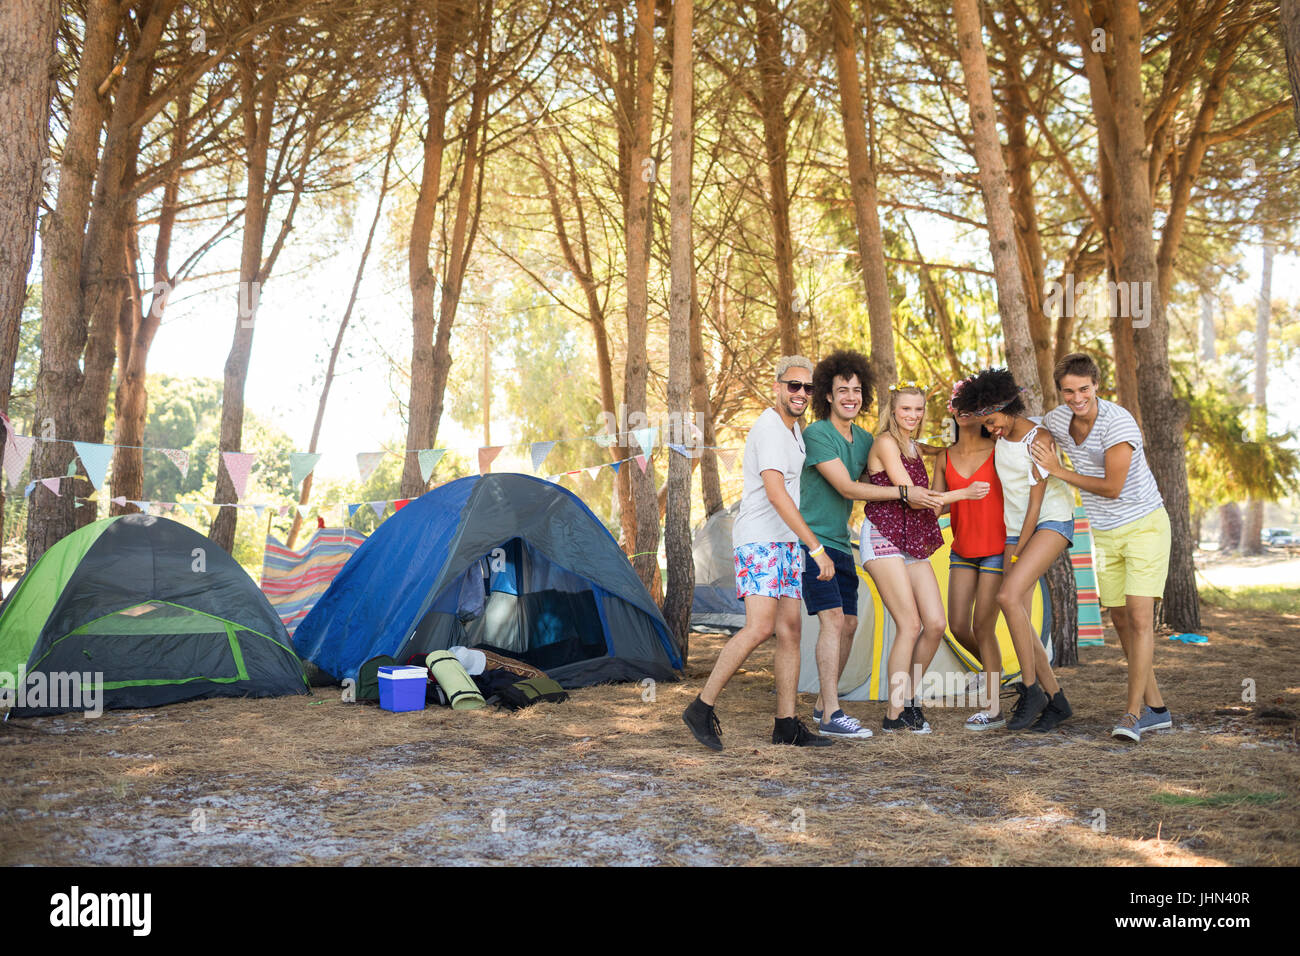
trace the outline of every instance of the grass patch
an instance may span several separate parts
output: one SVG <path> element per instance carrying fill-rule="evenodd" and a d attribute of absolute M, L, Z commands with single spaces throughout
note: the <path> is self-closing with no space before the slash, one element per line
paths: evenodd
<path fill-rule="evenodd" d="M 1255 792 L 1253 793 L 1222 793 L 1203 796 L 1163 793 L 1154 795 L 1153 799 L 1159 803 L 1172 806 L 1219 806 L 1241 804 L 1263 805 L 1273 803 L 1283 799 L 1283 795 L 1275 792 Z"/>
<path fill-rule="evenodd" d="M 1265 611 L 1275 613 L 1295 613 L 1300 610 L 1300 586 L 1291 587 L 1283 586 L 1252 586 L 1226 589 L 1211 587 L 1202 587 L 1199 591 L 1201 601 L 1224 609 Z"/>

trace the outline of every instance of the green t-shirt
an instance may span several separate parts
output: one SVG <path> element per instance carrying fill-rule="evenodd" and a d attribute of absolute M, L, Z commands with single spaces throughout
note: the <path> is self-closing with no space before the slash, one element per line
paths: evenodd
<path fill-rule="evenodd" d="M 804 471 L 801 476 L 800 513 L 820 543 L 852 555 L 849 539 L 848 521 L 852 511 L 853 501 L 845 498 L 828 483 L 815 466 L 837 457 L 844 465 L 851 481 L 859 480 L 865 468 L 874 437 L 855 423 L 850 426 L 853 442 L 847 441 L 828 419 L 810 424 L 803 432 L 806 451 Z"/>

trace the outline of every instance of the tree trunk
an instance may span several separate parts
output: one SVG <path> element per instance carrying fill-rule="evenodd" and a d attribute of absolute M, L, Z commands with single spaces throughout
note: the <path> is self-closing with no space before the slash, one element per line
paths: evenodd
<path fill-rule="evenodd" d="M 849 184 L 855 212 L 859 257 L 867 299 L 870 331 L 872 373 L 877 391 L 896 381 L 891 302 L 889 297 L 884 254 L 884 243 L 878 208 L 877 177 L 868 144 L 856 46 L 856 37 L 848 0 L 830 0 L 841 113 L 848 155 Z M 868 22 L 866 81 L 871 82 L 870 35 L 872 25 Z"/>
<path fill-rule="evenodd" d="M 706 518 L 724 508 L 716 449 L 716 436 L 709 394 L 708 370 L 706 365 L 702 327 L 703 317 L 693 273 L 691 298 L 690 353 L 693 410 L 703 424 L 702 449 L 699 456 L 702 498 Z"/>
<path fill-rule="evenodd" d="M 1260 297 L 1257 308 L 1255 348 L 1254 406 L 1252 410 L 1252 441 L 1263 442 L 1267 437 L 1267 379 L 1269 326 L 1271 311 L 1271 289 L 1275 246 L 1266 240 L 1263 247 Z M 1265 501 L 1253 498 L 1248 503 L 1242 534 L 1242 550 L 1250 555 L 1264 553 L 1261 537 L 1264 524 Z"/>
<path fill-rule="evenodd" d="M 1069 549 L 1066 549 L 1049 567 L 1046 574 L 1052 614 L 1053 668 L 1078 664 L 1078 624 L 1077 587 Z M 1058 622 L 1066 622 L 1062 627 Z"/>
<path fill-rule="evenodd" d="M 1297 131 L 1300 132 L 1300 0 L 1281 0 L 1280 5 L 1279 18 L 1283 43 L 1285 48 L 1287 67 L 1292 96 L 1293 110 Z"/>
<path fill-rule="evenodd" d="M 632 119 L 631 163 L 628 168 L 628 201 L 625 226 L 627 265 L 627 347 L 625 373 L 625 402 L 630 415 L 648 415 L 647 401 L 648 369 L 647 340 L 651 186 L 656 175 L 650 155 L 653 106 L 655 54 L 654 43 L 654 0 L 637 0 L 637 17 L 635 29 L 635 113 Z M 630 473 L 637 520 L 637 533 L 632 563 L 645 586 L 657 598 L 655 584 L 658 574 L 658 553 L 660 528 L 652 465 L 643 471 L 633 462 L 625 468 Z"/>
<path fill-rule="evenodd" d="M 674 0 L 672 18 L 672 104 L 670 206 L 670 290 L 669 365 L 667 405 L 670 417 L 676 415 L 684 433 L 675 437 L 675 443 L 686 444 L 686 423 L 690 421 L 691 399 L 691 333 L 694 298 L 694 255 L 692 235 L 693 77 L 693 0 Z M 674 636 L 685 664 L 690 632 L 689 620 L 693 601 L 694 569 L 690 526 L 691 496 L 691 460 L 672 451 L 668 456 L 667 509 L 664 532 L 667 563 L 666 593 L 662 611 L 670 633 Z"/>
<path fill-rule="evenodd" d="M 1242 534 L 1242 520 L 1241 511 L 1237 503 L 1229 501 L 1219 506 L 1219 552 L 1224 554 L 1236 552 L 1240 549 Z"/>
<path fill-rule="evenodd" d="M 4 150 L 0 152 L 0 411 L 7 414 L 20 339 L 21 322 L 33 252 L 40 198 L 44 190 L 46 170 L 50 168 L 47 139 L 55 62 L 55 36 L 59 20 L 59 4 L 54 0 L 12 0 L 0 6 L 0 116 L 4 116 L 8 127 Z M 0 488 L 0 530 L 4 522 L 4 493 Z"/>
<path fill-rule="evenodd" d="M 1186 546 L 1190 538 L 1189 496 L 1183 435 L 1188 409 L 1173 394 L 1168 351 L 1168 327 L 1152 236 L 1154 216 L 1148 177 L 1142 80 L 1141 19 L 1136 0 L 1117 0 L 1114 9 L 1114 29 L 1116 93 L 1113 103 L 1116 133 L 1115 163 L 1118 229 L 1125 249 L 1117 275 L 1121 282 L 1136 283 L 1149 307 L 1143 322 L 1134 321 L 1135 355 L 1147 457 L 1169 513 L 1173 544 L 1162 610 L 1162 622 L 1180 631 L 1196 631 L 1200 629 L 1199 599 L 1195 584 L 1192 549 Z"/>
<path fill-rule="evenodd" d="M 436 9 L 436 44 L 431 75 L 427 83 L 420 75 L 419 57 L 414 49 L 408 47 L 409 67 L 417 74 L 427 107 L 427 126 L 423 141 L 423 160 L 420 184 L 413 212 L 408 251 L 408 279 L 411 291 L 413 336 L 411 370 L 411 386 L 408 409 L 407 455 L 401 481 L 401 495 L 414 498 L 425 490 L 415 452 L 433 447 L 435 434 L 434 411 L 434 351 L 436 282 L 430 259 L 430 254 L 445 146 L 446 115 L 449 108 L 449 84 L 465 12 L 461 4 L 439 4 Z"/>
<path fill-rule="evenodd" d="M 755 41 L 760 81 L 760 101 L 766 164 L 769 177 L 769 199 L 768 206 L 773 234 L 774 266 L 777 284 L 775 309 L 781 349 L 784 355 L 793 355 L 799 352 L 798 314 L 805 307 L 801 300 L 796 311 L 793 271 L 793 244 L 789 216 L 790 205 L 787 168 L 788 148 L 788 119 L 785 109 L 787 86 L 785 65 L 783 59 L 782 15 L 770 0 L 757 0 L 755 7 L 756 36 Z"/>
<path fill-rule="evenodd" d="M 1014 217 L 1010 202 L 1008 177 L 998 136 L 986 53 L 984 48 L 977 0 L 956 0 L 954 7 L 958 41 L 973 130 L 973 141 L 986 213 L 1008 365 L 1017 382 L 1026 389 L 1026 405 L 1030 410 L 1043 408 L 1043 397 L 1034 347 L 1029 325 L 1028 308 L 1018 254 Z"/>
<path fill-rule="evenodd" d="M 83 246 L 98 155 L 98 142 L 106 108 L 97 89 L 110 72 L 121 12 L 115 0 L 91 0 L 87 7 L 84 39 L 59 172 L 58 199 L 47 219 L 42 241 L 42 310 L 40 367 L 34 397 L 36 435 L 62 440 L 38 441 L 32 449 L 32 477 L 42 478 L 64 475 L 74 455 L 69 439 L 80 438 L 77 402 L 83 379 L 81 362 L 87 334 L 81 281 Z M 50 546 L 74 529 L 73 494 L 56 495 L 38 484 L 29 500 L 27 528 L 27 560 L 30 568 Z"/>

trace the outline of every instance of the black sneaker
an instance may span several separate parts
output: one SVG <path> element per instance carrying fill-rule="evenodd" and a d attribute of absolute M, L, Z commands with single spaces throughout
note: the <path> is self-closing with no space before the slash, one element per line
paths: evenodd
<path fill-rule="evenodd" d="M 919 704 L 915 704 L 905 708 L 901 717 L 909 724 L 909 728 L 915 733 L 924 734 L 931 732 L 931 727 Z"/>
<path fill-rule="evenodd" d="M 893 732 L 905 730 L 909 730 L 910 726 L 904 718 L 906 717 L 908 712 L 905 708 L 900 714 L 899 718 L 891 719 L 886 716 L 883 721 L 882 728 L 884 732 Z"/>
<path fill-rule="evenodd" d="M 1007 724 L 1007 729 L 1013 731 L 1023 730 L 1031 725 L 1041 714 L 1049 704 L 1049 698 L 1038 683 L 1027 686 L 1021 683 L 1017 685 L 1018 699 L 1013 709 L 1010 719 Z"/>
<path fill-rule="evenodd" d="M 707 705 L 697 696 L 683 713 L 683 719 L 698 741 L 714 751 L 721 751 L 723 747 L 720 738 L 720 724 L 712 706 Z"/>
<path fill-rule="evenodd" d="M 1072 716 L 1072 710 L 1061 689 L 1050 698 L 1048 705 L 1031 728 L 1032 732 L 1045 733 L 1051 731 L 1062 722 Z"/>
<path fill-rule="evenodd" d="M 811 733 L 797 718 L 776 718 L 772 738 L 772 744 L 785 744 L 797 746 L 805 746 L 820 747 L 832 745 L 833 741 L 830 737 L 825 737 Z"/>

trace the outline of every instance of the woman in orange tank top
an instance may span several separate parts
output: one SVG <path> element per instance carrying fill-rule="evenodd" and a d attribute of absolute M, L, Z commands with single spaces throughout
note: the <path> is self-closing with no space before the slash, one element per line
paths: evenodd
<path fill-rule="evenodd" d="M 957 431 L 957 441 L 942 453 L 936 468 L 935 491 L 947 493 L 953 535 L 948 584 L 948 627 L 959 644 L 977 656 L 984 670 L 986 708 L 969 717 L 964 727 L 977 732 L 1006 725 L 1000 710 L 1001 656 L 996 630 L 999 608 L 996 597 L 1001 583 L 1005 536 L 1002 489 L 994 464 L 995 442 L 983 427 L 968 416 L 956 416 L 950 403 L 948 408 Z M 953 500 L 953 492 L 976 490 L 983 484 L 986 494 Z M 965 382 L 958 382 L 952 391 L 955 396 Z"/>

